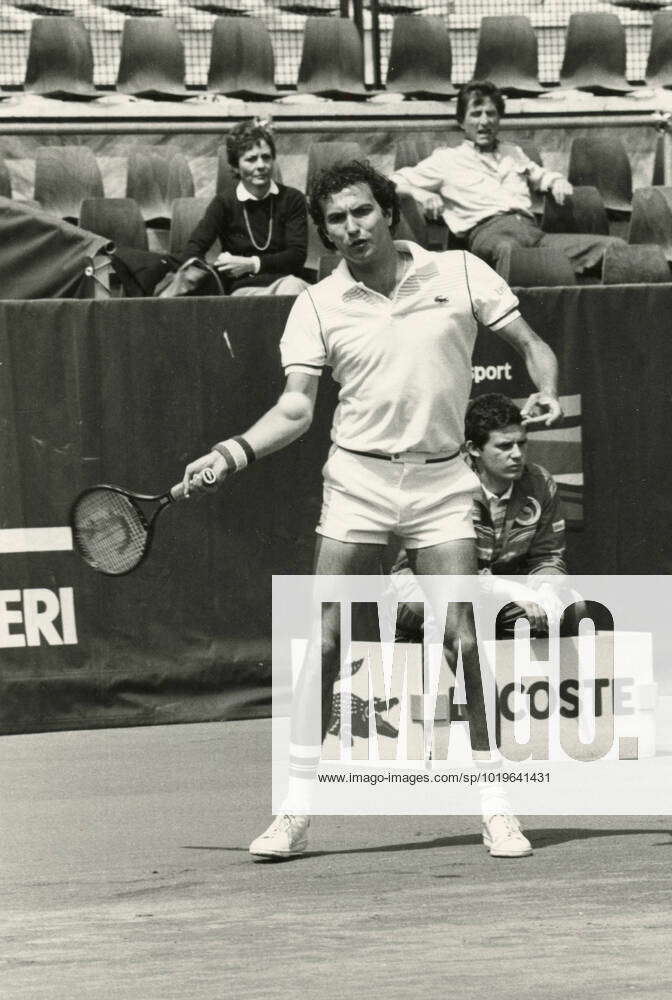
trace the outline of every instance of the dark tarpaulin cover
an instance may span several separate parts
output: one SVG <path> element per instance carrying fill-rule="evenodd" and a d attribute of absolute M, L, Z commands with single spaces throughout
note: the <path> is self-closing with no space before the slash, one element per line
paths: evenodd
<path fill-rule="evenodd" d="M 0 196 L 0 299 L 78 298 L 87 296 L 90 280 L 85 274 L 85 269 L 95 255 L 109 246 L 109 240 L 67 223 L 37 208 Z"/>
<path fill-rule="evenodd" d="M 150 557 L 138 571 L 118 580 L 93 573 L 69 551 L 0 553 L 0 733 L 211 720 L 270 714 L 271 575 L 310 573 L 321 494 L 321 467 L 327 456 L 336 385 L 327 372 L 322 380 L 314 424 L 309 433 L 284 451 L 256 463 L 213 496 L 176 507 L 162 516 Z M 166 488 L 180 476 L 186 462 L 222 438 L 245 429 L 276 399 L 284 384 L 277 346 L 292 299 L 220 298 L 0 303 L 0 529 L 64 526 L 72 497 L 85 485 L 108 480 L 149 494 Z M 672 400 L 670 392 L 672 285 L 522 289 L 521 312 L 559 355 L 561 395 L 582 394 L 584 527 L 571 571 L 579 573 L 672 573 L 672 464 L 668 461 Z M 72 588 L 78 644 L 19 644 L 26 630 L 27 603 L 42 591 Z M 522 396 L 531 389 L 523 361 L 500 337 L 481 332 L 473 361 L 482 367 L 511 363 L 512 379 L 497 387 Z M 63 632 L 62 614 L 54 626 Z"/>

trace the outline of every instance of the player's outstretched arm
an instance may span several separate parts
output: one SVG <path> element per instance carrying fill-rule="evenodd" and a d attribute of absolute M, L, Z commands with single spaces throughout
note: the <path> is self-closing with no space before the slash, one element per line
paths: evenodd
<path fill-rule="evenodd" d="M 532 329 L 522 317 L 517 317 L 496 333 L 510 344 L 524 357 L 528 374 L 538 390 L 530 396 L 521 411 L 524 424 L 542 423 L 546 426 L 550 426 L 562 416 L 557 390 L 558 370 L 557 360 L 553 351 Z"/>
<path fill-rule="evenodd" d="M 207 468 L 213 469 L 218 486 L 229 475 L 246 467 L 251 461 L 280 450 L 290 444 L 308 430 L 312 422 L 319 377 L 302 373 L 289 373 L 284 391 L 276 403 L 244 434 L 219 442 L 207 454 L 187 464 L 183 479 L 185 496 L 206 490 L 193 480 Z"/>

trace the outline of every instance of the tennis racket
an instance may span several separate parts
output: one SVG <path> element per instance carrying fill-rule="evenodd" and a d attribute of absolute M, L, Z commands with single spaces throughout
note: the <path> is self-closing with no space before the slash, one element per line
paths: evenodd
<path fill-rule="evenodd" d="M 129 573 L 140 565 L 149 553 L 156 521 L 160 513 L 175 502 L 185 499 L 183 484 L 179 483 L 166 493 L 154 496 L 133 493 L 112 485 L 96 485 L 83 490 L 75 500 L 70 510 L 70 523 L 75 551 L 91 568 L 106 575 L 119 576 Z M 200 476 L 201 485 L 211 489 L 217 484 L 214 472 L 208 468 Z"/>

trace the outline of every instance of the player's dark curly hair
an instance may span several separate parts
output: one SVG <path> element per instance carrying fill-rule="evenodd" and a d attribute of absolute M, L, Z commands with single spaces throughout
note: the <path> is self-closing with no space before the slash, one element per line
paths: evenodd
<path fill-rule="evenodd" d="M 486 443 L 492 431 L 500 430 L 511 425 L 521 424 L 522 420 L 521 411 L 506 395 L 498 393 L 489 393 L 480 396 L 470 402 L 466 413 L 465 424 L 465 439 L 478 448 L 482 448 Z"/>
<path fill-rule="evenodd" d="M 239 123 L 233 127 L 226 137 L 226 145 L 227 157 L 229 164 L 233 169 L 237 169 L 240 157 L 255 145 L 262 141 L 266 142 L 270 148 L 274 161 L 276 157 L 275 143 L 271 130 L 257 118 Z"/>
<path fill-rule="evenodd" d="M 354 160 L 334 164 L 319 172 L 312 184 L 308 195 L 310 215 L 315 223 L 323 243 L 328 249 L 333 249 L 333 244 L 325 234 L 323 203 L 330 196 L 338 193 L 347 187 L 357 184 L 367 184 L 375 200 L 384 212 L 391 212 L 391 229 L 393 233 L 399 219 L 400 213 L 399 202 L 395 184 L 379 172 L 367 161 Z"/>
<path fill-rule="evenodd" d="M 465 84 L 459 92 L 457 100 L 456 113 L 457 122 L 461 124 L 464 120 L 469 103 L 472 97 L 478 98 L 479 102 L 488 98 L 492 100 L 500 117 L 505 115 L 505 100 L 499 88 L 489 80 L 472 80 Z"/>

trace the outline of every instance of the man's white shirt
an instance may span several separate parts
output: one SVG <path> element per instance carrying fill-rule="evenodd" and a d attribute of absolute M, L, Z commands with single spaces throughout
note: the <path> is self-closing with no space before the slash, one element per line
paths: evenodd
<path fill-rule="evenodd" d="M 418 200 L 422 199 L 422 191 L 439 193 L 444 201 L 443 218 L 450 230 L 458 236 L 467 232 L 480 222 L 498 214 L 517 211 L 532 216 L 532 205 L 529 188 L 546 192 L 556 180 L 562 179 L 562 174 L 547 170 L 530 159 L 518 145 L 499 142 L 493 152 L 480 152 L 471 141 L 465 141 L 456 147 L 439 148 L 415 166 L 399 168 L 390 179 L 402 178 L 417 189 Z"/>
<path fill-rule="evenodd" d="M 449 455 L 462 445 L 464 416 L 471 389 L 471 359 L 479 322 L 497 331 L 519 316 L 518 300 L 503 279 L 479 258 L 459 250 L 433 254 L 410 242 L 395 241 L 398 248 L 412 254 L 412 265 L 391 299 L 354 280 L 344 260 L 329 277 L 299 295 L 289 315 L 281 343 L 281 357 L 285 373 L 302 372 L 317 375 L 328 365 L 341 388 L 332 428 L 332 441 L 346 449 L 390 454 L 409 451 L 438 455 Z"/>

